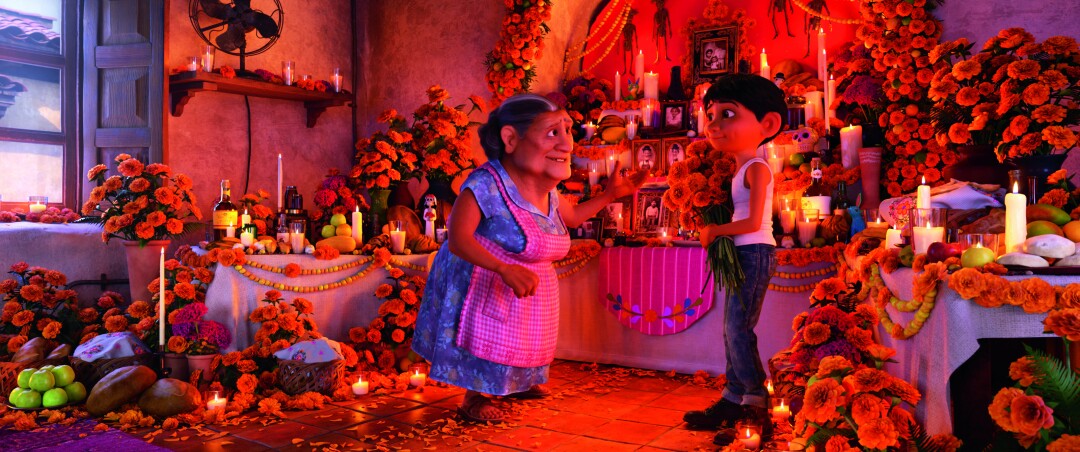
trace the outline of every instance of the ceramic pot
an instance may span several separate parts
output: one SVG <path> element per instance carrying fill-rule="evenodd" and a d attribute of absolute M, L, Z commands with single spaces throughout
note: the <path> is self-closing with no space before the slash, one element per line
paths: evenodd
<path fill-rule="evenodd" d="M 170 369 L 170 378 L 187 381 L 190 374 L 187 356 L 183 354 L 173 353 L 164 353 L 164 365 Z"/>
<path fill-rule="evenodd" d="M 942 172 L 943 178 L 946 182 L 951 178 L 963 181 L 987 184 L 997 184 L 1003 186 L 1008 183 L 1008 172 L 998 161 L 992 145 L 965 145 L 954 148 L 957 158 L 953 164 L 945 167 Z"/>
<path fill-rule="evenodd" d="M 217 354 L 210 354 L 206 355 L 187 355 L 187 361 L 189 373 L 193 374 L 197 370 L 202 370 L 201 379 L 203 381 L 212 381 L 212 376 L 210 373 L 210 366 L 214 358 L 218 356 Z"/>
<path fill-rule="evenodd" d="M 159 275 L 159 261 L 162 248 L 167 248 L 171 242 L 170 240 L 156 240 L 148 242 L 141 248 L 138 241 L 123 241 L 126 257 L 130 289 L 131 301 L 143 300 L 151 304 L 153 295 L 148 288 L 149 283 Z"/>

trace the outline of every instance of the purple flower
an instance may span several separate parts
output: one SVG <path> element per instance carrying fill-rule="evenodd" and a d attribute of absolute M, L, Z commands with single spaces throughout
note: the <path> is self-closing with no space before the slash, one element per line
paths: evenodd
<path fill-rule="evenodd" d="M 232 339 L 228 329 L 222 324 L 218 322 L 210 320 L 204 320 L 193 323 L 172 324 L 173 335 L 181 336 L 191 341 L 195 341 L 202 340 L 214 345 L 221 349 L 227 348 L 231 343 Z"/>
<path fill-rule="evenodd" d="M 208 312 L 208 309 L 204 303 L 194 302 L 176 311 L 173 323 L 176 324 L 186 324 L 200 321 L 204 315 Z"/>
<path fill-rule="evenodd" d="M 819 360 L 829 356 L 841 356 L 853 363 L 861 363 L 861 356 L 857 348 L 845 340 L 836 340 L 822 345 L 815 349 L 813 353 L 815 358 Z"/>
<path fill-rule="evenodd" d="M 563 106 L 567 105 L 568 101 L 567 96 L 562 93 L 558 92 L 549 92 L 546 96 L 549 100 L 556 104 L 556 105 Z"/>
<path fill-rule="evenodd" d="M 882 81 L 866 75 L 858 75 L 852 79 L 852 81 L 842 95 L 845 102 L 850 103 L 854 103 L 867 108 L 880 108 L 885 100 L 884 93 L 882 89 Z"/>
<path fill-rule="evenodd" d="M 322 183 L 322 188 L 332 190 L 337 190 L 342 187 L 346 185 L 346 177 L 342 175 L 336 175 L 332 176 L 328 176 Z"/>

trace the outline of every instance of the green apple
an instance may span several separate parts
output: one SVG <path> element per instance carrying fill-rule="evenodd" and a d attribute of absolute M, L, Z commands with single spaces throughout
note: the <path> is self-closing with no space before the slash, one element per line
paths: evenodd
<path fill-rule="evenodd" d="M 321 230 L 320 233 L 323 238 L 328 238 L 336 236 L 336 226 L 332 225 L 324 225 Z"/>
<path fill-rule="evenodd" d="M 69 402 L 76 403 L 83 401 L 87 395 L 86 389 L 83 383 L 78 381 L 63 387 L 64 390 L 67 394 Z"/>
<path fill-rule="evenodd" d="M 62 366 L 55 367 L 51 370 L 55 378 L 55 387 L 63 387 L 72 383 L 75 379 L 75 371 L 68 365 L 60 365 Z"/>
<path fill-rule="evenodd" d="M 51 371 L 47 369 L 41 369 L 31 375 L 29 382 L 29 387 L 35 391 L 42 392 L 47 391 L 55 386 L 55 378 Z"/>
<path fill-rule="evenodd" d="M 347 223 L 347 220 L 344 214 L 333 214 L 330 220 L 330 224 L 336 227 Z"/>
<path fill-rule="evenodd" d="M 54 388 L 45 392 L 42 397 L 42 403 L 44 407 L 51 408 L 60 406 L 68 403 L 69 398 L 67 392 L 62 388 Z"/>
<path fill-rule="evenodd" d="M 17 378 L 17 385 L 21 388 L 29 388 L 29 384 L 30 378 L 38 369 L 34 368 L 27 368 L 20 372 Z"/>
<path fill-rule="evenodd" d="M 966 249 L 961 256 L 961 265 L 966 268 L 978 268 L 983 266 L 988 263 L 993 262 L 995 258 L 995 254 L 993 250 L 985 247 L 974 247 Z"/>
<path fill-rule="evenodd" d="M 793 153 L 788 157 L 788 161 L 789 165 L 794 167 L 798 167 L 804 163 L 804 156 L 799 153 Z"/>
<path fill-rule="evenodd" d="M 18 408 L 36 408 L 41 406 L 42 398 L 39 392 L 31 390 L 24 390 L 20 397 L 14 401 L 14 405 Z"/>
<path fill-rule="evenodd" d="M 27 389 L 19 387 L 17 387 L 11 391 L 8 397 L 8 402 L 14 404 L 14 401 L 18 399 L 18 398 L 22 393 L 22 392 L 27 390 Z"/>

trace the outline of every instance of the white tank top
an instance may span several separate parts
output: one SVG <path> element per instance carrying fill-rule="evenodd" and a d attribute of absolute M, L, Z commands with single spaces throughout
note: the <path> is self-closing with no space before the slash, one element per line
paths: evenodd
<path fill-rule="evenodd" d="M 770 171 L 769 183 L 765 188 L 766 195 L 760 228 L 756 231 L 744 234 L 734 235 L 733 240 L 736 246 L 755 244 L 767 244 L 775 246 L 776 242 L 773 233 L 772 209 L 773 199 L 774 181 Z M 748 218 L 750 214 L 750 189 L 745 187 L 745 174 L 748 167 L 753 164 L 759 163 L 769 169 L 767 162 L 761 158 L 752 158 L 742 165 L 733 178 L 731 194 L 734 205 L 734 210 L 732 216 L 732 222 Z"/>

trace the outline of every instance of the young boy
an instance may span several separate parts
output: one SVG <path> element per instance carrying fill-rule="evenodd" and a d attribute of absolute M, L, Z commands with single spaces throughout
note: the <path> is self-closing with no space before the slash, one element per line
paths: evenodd
<path fill-rule="evenodd" d="M 772 426 L 767 409 L 767 394 L 764 384 L 766 375 L 759 357 L 755 327 L 758 321 L 768 283 L 776 266 L 775 249 L 776 244 L 772 234 L 772 211 L 773 177 L 767 162 L 755 155 L 758 147 L 770 141 L 785 127 L 786 106 L 782 91 L 771 81 L 756 75 L 736 74 L 721 78 L 709 88 L 703 99 L 707 114 L 706 136 L 709 147 L 733 155 L 739 168 L 733 179 L 731 192 L 734 208 L 731 222 L 723 225 L 708 225 L 700 233 L 701 244 L 706 247 L 722 235 L 733 239 L 746 279 L 738 289 L 725 293 L 724 322 L 727 384 L 720 400 L 704 410 L 687 412 L 683 419 L 693 427 L 706 428 L 732 427 L 739 419 L 753 419 L 763 426 L 763 437 L 770 435 Z M 734 440 L 734 431 L 724 430 L 713 441 L 725 446 Z"/>

